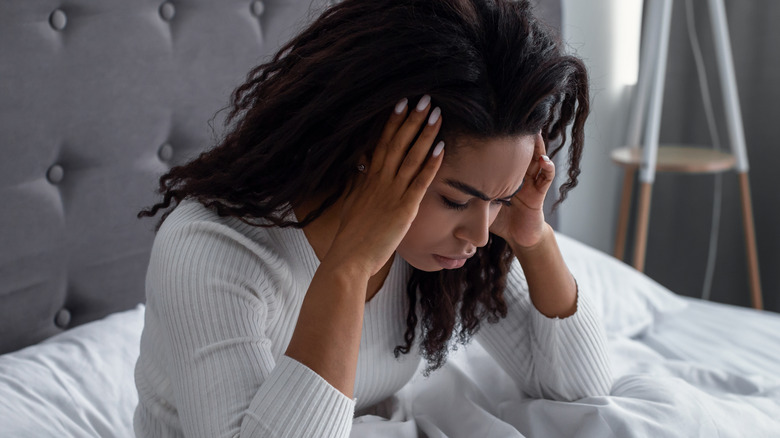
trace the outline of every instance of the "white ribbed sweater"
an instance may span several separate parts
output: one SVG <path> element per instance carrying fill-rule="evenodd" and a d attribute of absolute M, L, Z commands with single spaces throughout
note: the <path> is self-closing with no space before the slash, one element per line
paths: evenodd
<path fill-rule="evenodd" d="M 411 267 L 397 255 L 382 289 L 366 304 L 355 386 L 356 404 L 306 366 L 283 354 L 294 330 L 302 301 L 320 262 L 300 229 L 252 227 L 233 218 L 221 218 L 195 201 L 183 201 L 166 219 L 155 239 L 146 280 L 147 299 L 145 323 L 135 375 L 139 398 L 134 424 L 137 437 L 348 437 L 355 409 L 367 408 L 395 393 L 411 379 L 421 359 L 416 349 L 396 360 L 392 348 L 403 344 L 407 306 L 405 287 Z M 530 396 L 567 400 L 609 393 L 611 378 L 603 331 L 585 291 L 578 291 L 578 312 L 565 319 L 547 318 L 532 306 L 520 265 L 514 262 L 505 293 L 509 315 L 497 324 L 484 323 L 475 337 L 520 386 Z"/>

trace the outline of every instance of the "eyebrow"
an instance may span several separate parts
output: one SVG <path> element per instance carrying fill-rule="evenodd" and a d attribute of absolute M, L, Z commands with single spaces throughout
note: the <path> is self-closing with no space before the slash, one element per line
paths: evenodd
<path fill-rule="evenodd" d="M 463 182 L 456 180 L 450 179 L 446 179 L 444 182 L 448 185 L 460 191 L 465 193 L 476 197 L 484 201 L 490 201 L 491 199 L 485 194 L 479 190 Z M 512 195 L 504 198 L 499 198 L 499 200 L 509 200 L 519 191 L 522 186 L 522 182 L 520 186 Z"/>

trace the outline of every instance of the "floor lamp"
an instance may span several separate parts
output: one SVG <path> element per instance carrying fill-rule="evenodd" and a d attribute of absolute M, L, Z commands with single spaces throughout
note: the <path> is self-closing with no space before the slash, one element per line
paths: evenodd
<path fill-rule="evenodd" d="M 708 0 L 721 88 L 723 95 L 731 154 L 705 149 L 680 146 L 659 146 L 659 135 L 672 9 L 672 0 L 647 0 L 647 19 L 644 25 L 639 77 L 628 126 L 628 147 L 616 149 L 611 154 L 613 161 L 625 168 L 624 179 L 614 253 L 615 257 L 622 259 L 624 254 L 635 172 L 639 170 L 639 199 L 634 243 L 633 266 L 640 271 L 644 270 L 651 195 L 656 172 L 710 173 L 735 169 L 739 179 L 752 306 L 758 309 L 763 309 L 753 216 L 748 175 L 748 161 L 725 11 L 723 0 Z M 640 136 L 644 146 L 640 149 Z"/>

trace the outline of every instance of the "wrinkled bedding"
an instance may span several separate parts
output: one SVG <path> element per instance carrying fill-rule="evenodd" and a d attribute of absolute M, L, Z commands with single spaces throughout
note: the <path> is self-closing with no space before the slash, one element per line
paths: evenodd
<path fill-rule="evenodd" d="M 420 372 L 393 397 L 355 416 L 351 437 L 401 437 L 780 437 L 780 315 L 678 297 L 646 277 L 606 255 L 559 234 L 561 249 L 582 290 L 592 291 L 607 328 L 615 380 L 610 396 L 587 398 L 568 403 L 526 398 L 477 342 L 451 353 L 449 363 L 426 379 Z M 133 382 L 133 370 L 143 323 L 143 305 L 70 330 L 44 342 L 0 357 L 0 436 L 28 437 L 99 436 L 132 436 L 132 415 L 137 399 Z"/>
<path fill-rule="evenodd" d="M 407 432 L 415 424 L 423 436 L 442 437 L 780 437 L 780 350 L 776 333 L 780 333 L 780 317 L 772 314 L 762 332 L 771 343 L 751 342 L 743 350 L 742 336 L 734 327 L 722 326 L 719 332 L 708 332 L 706 337 L 684 337 L 691 333 L 670 332 L 663 327 L 652 335 L 654 342 L 666 338 L 676 338 L 675 345 L 689 345 L 689 360 L 660 352 L 641 339 L 612 335 L 609 340 L 615 380 L 610 396 L 587 398 L 568 403 L 524 398 L 513 386 L 511 380 L 477 343 L 455 353 L 446 367 L 426 380 L 419 376 L 390 402 L 390 422 L 378 416 L 360 418 L 353 430 L 354 437 L 417 436 Z M 753 373 L 738 371 L 739 363 L 750 360 L 746 353 L 761 350 L 762 358 L 755 357 Z M 675 316 L 674 321 L 685 320 L 688 325 L 698 321 L 682 313 Z M 718 313 L 733 316 L 736 309 L 724 307 Z M 693 302 L 689 306 L 697 312 L 704 310 L 702 304 Z M 719 352 L 712 365 L 707 363 L 715 351 Z M 714 339 L 718 347 L 710 349 Z M 706 350 L 710 356 L 699 355 Z M 703 350 L 698 345 L 710 345 Z"/>

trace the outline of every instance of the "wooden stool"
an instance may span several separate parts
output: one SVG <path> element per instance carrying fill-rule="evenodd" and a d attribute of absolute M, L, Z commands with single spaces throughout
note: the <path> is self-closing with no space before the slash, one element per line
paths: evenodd
<path fill-rule="evenodd" d="M 732 155 L 710 149 L 680 146 L 676 145 L 659 147 L 659 134 L 672 6 L 672 0 L 649 0 L 648 15 L 643 31 L 643 45 L 641 54 L 639 79 L 629 121 L 629 147 L 617 149 L 611 153 L 612 160 L 625 168 L 624 180 L 615 243 L 614 256 L 623 260 L 635 173 L 639 169 L 640 192 L 634 244 L 633 265 L 639 272 L 644 270 L 651 195 L 655 172 L 713 173 L 736 169 L 740 182 L 743 218 L 752 302 L 753 308 L 763 309 L 753 217 L 748 176 L 748 165 L 745 142 L 723 0 L 709 0 L 709 7 L 726 114 L 727 125 Z M 638 147 L 644 127 L 643 148 Z"/>

